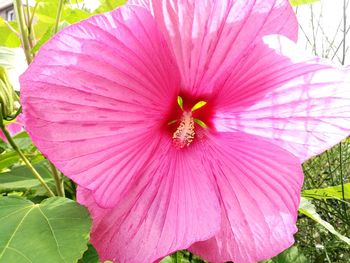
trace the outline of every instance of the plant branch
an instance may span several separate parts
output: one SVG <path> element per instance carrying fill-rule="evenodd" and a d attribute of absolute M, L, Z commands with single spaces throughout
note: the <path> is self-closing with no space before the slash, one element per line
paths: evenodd
<path fill-rule="evenodd" d="M 63 8 L 63 4 L 64 0 L 59 0 L 59 4 L 57 12 L 55 25 L 54 32 L 55 33 L 59 32 L 58 31 L 58 28 L 62 13 Z"/>
<path fill-rule="evenodd" d="M 346 55 L 346 43 L 347 27 L 347 17 L 346 13 L 347 5 L 346 0 L 343 0 L 343 52 L 342 65 L 346 64 L 345 63 Z"/>
<path fill-rule="evenodd" d="M 52 173 L 55 183 L 57 194 L 60 196 L 65 197 L 65 193 L 64 188 L 62 177 L 58 172 L 55 166 L 49 161 L 49 163 Z"/>
<path fill-rule="evenodd" d="M 20 0 L 14 0 L 14 7 L 18 23 L 18 24 L 20 35 L 21 42 L 23 47 L 27 62 L 29 65 L 32 61 L 32 57 L 30 47 L 28 32 L 28 28 L 26 27 L 23 9 L 22 1 Z"/>
<path fill-rule="evenodd" d="M 51 197 L 55 196 L 55 195 L 49 187 L 41 176 L 22 152 L 16 144 L 7 130 L 3 122 L 3 117 L 1 111 L 0 114 L 0 128 L 4 134 L 9 143 L 23 161 L 28 168 L 34 176 L 41 184 L 46 190 L 49 196 Z"/>
<path fill-rule="evenodd" d="M 19 37 L 20 37 L 19 33 L 8 23 L 9 22 L 4 20 L 3 22 L 4 22 L 9 29 Z"/>
<path fill-rule="evenodd" d="M 38 3 L 37 1 L 33 9 L 32 13 L 30 17 L 28 26 L 31 27 L 32 27 L 33 23 L 34 16 L 38 5 Z"/>

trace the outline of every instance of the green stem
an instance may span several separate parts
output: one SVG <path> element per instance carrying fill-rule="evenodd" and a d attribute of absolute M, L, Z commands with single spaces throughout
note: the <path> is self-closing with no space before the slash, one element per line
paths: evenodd
<path fill-rule="evenodd" d="M 56 33 L 58 32 L 58 28 L 62 13 L 63 5 L 64 0 L 59 0 L 59 4 L 56 17 L 55 27 L 54 32 Z"/>
<path fill-rule="evenodd" d="M 341 180 L 342 198 L 344 202 L 345 200 L 345 194 L 344 183 L 345 179 L 343 173 L 343 168 L 342 151 L 342 141 L 339 145 L 339 149 L 340 167 L 340 174 Z M 345 217 L 347 221 L 349 220 L 347 212 L 347 205 L 344 203 L 342 203 L 343 208 Z"/>
<path fill-rule="evenodd" d="M 18 32 L 8 23 L 8 21 L 3 20 L 3 21 L 6 25 L 13 33 L 19 37 L 20 37 Z"/>
<path fill-rule="evenodd" d="M 25 156 L 16 144 L 7 130 L 3 122 L 3 117 L 1 111 L 0 112 L 0 128 L 5 136 L 9 143 L 16 152 L 20 157 L 28 168 L 32 173 L 37 180 L 38 178 L 38 180 L 46 190 L 49 196 L 51 197 L 55 196 L 51 189 L 48 186 L 44 180 L 41 176 L 32 165 L 28 159 Z"/>
<path fill-rule="evenodd" d="M 15 13 L 17 18 L 20 35 L 21 42 L 23 47 L 27 62 L 29 65 L 32 61 L 32 58 L 29 41 L 28 34 L 28 29 L 26 26 L 24 17 L 23 6 L 21 0 L 14 0 L 14 5 Z"/>
<path fill-rule="evenodd" d="M 343 3 L 343 50 L 342 65 L 345 65 L 346 53 L 346 44 L 347 28 L 347 15 L 346 11 L 347 9 L 347 5 L 346 0 L 344 0 Z"/>
<path fill-rule="evenodd" d="M 31 14 L 29 4 L 29 0 L 26 0 L 26 24 L 28 31 L 28 39 L 30 47 L 31 51 L 32 50 L 34 45 L 33 42 L 33 36 L 32 38 L 33 28 L 31 24 L 30 25 L 30 20 Z M 32 55 L 33 57 L 33 54 Z"/>
<path fill-rule="evenodd" d="M 22 152 L 15 143 L 11 136 L 3 125 L 1 125 L 1 129 L 3 132 L 8 141 L 12 147 L 17 153 L 32 173 L 37 180 L 38 178 L 38 180 L 46 190 L 49 196 L 53 197 L 54 196 L 55 196 L 51 189 L 48 186 L 44 180 L 32 165 Z"/>
<path fill-rule="evenodd" d="M 49 162 L 52 173 L 55 183 L 57 194 L 62 197 L 65 197 L 64 187 L 62 177 L 58 172 L 55 166 L 50 162 Z"/>
<path fill-rule="evenodd" d="M 37 1 L 34 7 L 31 16 L 30 14 L 29 22 L 28 26 L 32 27 L 33 23 L 34 16 L 37 8 L 38 7 L 38 3 Z"/>

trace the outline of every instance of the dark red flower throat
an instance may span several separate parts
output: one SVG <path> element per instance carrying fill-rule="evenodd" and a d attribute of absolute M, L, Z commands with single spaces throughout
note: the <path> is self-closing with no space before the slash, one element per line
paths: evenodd
<path fill-rule="evenodd" d="M 169 131 L 173 141 L 173 144 L 176 148 L 181 149 L 190 146 L 194 142 L 195 138 L 203 138 L 205 132 L 208 128 L 212 127 L 212 123 L 211 119 L 213 111 L 213 107 L 211 103 L 209 103 L 209 97 L 197 97 L 182 93 L 176 97 L 170 111 L 169 116 L 166 124 L 168 132 Z"/>

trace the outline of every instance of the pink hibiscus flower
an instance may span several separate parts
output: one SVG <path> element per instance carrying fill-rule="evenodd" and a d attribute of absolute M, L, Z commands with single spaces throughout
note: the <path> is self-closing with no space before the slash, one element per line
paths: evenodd
<path fill-rule="evenodd" d="M 9 132 L 11 136 L 13 136 L 23 131 L 24 121 L 23 114 L 21 114 L 17 116 L 16 120 L 12 123 L 6 126 L 6 127 Z M 0 129 L 0 138 L 5 142 L 7 142 L 7 139 L 2 131 Z"/>
<path fill-rule="evenodd" d="M 186 248 L 210 262 L 253 262 L 272 257 L 293 244 L 299 199 L 303 178 L 301 163 L 308 158 L 325 150 L 347 136 L 350 131 L 350 95 L 348 70 L 336 68 L 316 58 L 311 58 L 301 53 L 295 45 L 297 33 L 297 20 L 287 0 L 202 0 L 132 0 L 126 5 L 112 12 L 93 17 L 64 29 L 43 47 L 30 67 L 21 78 L 21 98 L 26 116 L 26 127 L 36 145 L 59 169 L 78 184 L 78 201 L 88 207 L 94 220 L 91 241 L 98 251 L 101 260 L 132 263 L 153 262 L 177 250 Z"/>

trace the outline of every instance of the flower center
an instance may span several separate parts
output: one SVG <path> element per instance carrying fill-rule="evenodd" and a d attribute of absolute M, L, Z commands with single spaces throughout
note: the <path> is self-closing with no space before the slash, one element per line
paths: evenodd
<path fill-rule="evenodd" d="M 177 148 L 181 149 L 189 146 L 193 141 L 195 137 L 196 132 L 195 131 L 195 127 L 198 126 L 202 128 L 207 128 L 207 125 L 200 119 L 195 117 L 197 111 L 203 107 L 208 103 L 205 101 L 200 101 L 194 104 L 192 108 L 184 107 L 182 96 L 178 96 L 177 101 L 178 106 L 181 111 L 181 118 L 171 120 L 168 124 L 170 126 L 175 126 L 175 124 L 179 124 L 178 125 L 172 136 L 173 141 L 173 145 Z"/>

